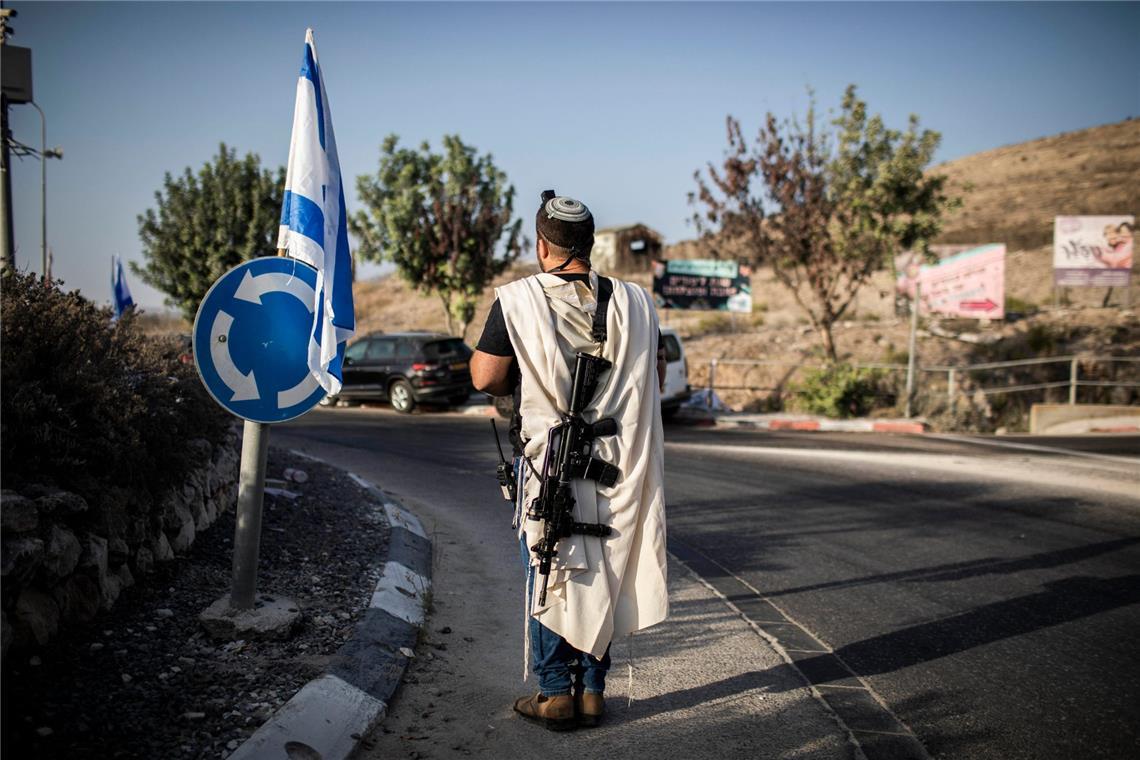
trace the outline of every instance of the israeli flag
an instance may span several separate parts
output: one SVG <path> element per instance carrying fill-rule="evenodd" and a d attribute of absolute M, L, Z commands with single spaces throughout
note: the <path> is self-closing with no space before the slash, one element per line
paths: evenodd
<path fill-rule="evenodd" d="M 311 264 L 317 271 L 316 299 L 313 330 L 308 352 L 308 365 L 314 377 L 329 395 L 339 393 L 342 383 L 342 365 L 345 343 L 355 332 L 351 260 L 348 240 L 344 191 L 330 112 L 311 28 L 306 30 L 304 55 L 298 83 L 283 205 L 277 246 L 293 257 Z"/>
<path fill-rule="evenodd" d="M 114 313 L 114 318 L 117 319 L 128 309 L 135 306 L 127 283 L 123 263 L 119 256 L 115 255 L 112 258 L 112 275 L 111 279 L 112 297 L 112 302 Z"/>

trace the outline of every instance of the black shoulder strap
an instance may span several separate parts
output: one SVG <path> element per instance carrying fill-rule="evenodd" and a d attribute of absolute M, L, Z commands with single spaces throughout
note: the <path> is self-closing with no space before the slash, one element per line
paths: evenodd
<path fill-rule="evenodd" d="M 597 304 L 592 323 L 592 338 L 599 343 L 604 343 L 607 338 L 607 315 L 609 303 L 613 292 L 613 282 L 608 278 L 599 276 L 598 283 Z"/>

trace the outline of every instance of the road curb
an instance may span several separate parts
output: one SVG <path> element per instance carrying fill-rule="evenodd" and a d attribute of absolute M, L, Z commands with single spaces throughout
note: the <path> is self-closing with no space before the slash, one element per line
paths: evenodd
<path fill-rule="evenodd" d="M 924 422 L 913 420 L 880 420 L 866 419 L 838 420 L 811 417 L 734 414 L 710 414 L 706 415 L 678 416 L 674 419 L 678 423 L 692 426 L 711 427 L 730 429 L 736 428 L 777 431 L 879 433 L 895 434 L 922 434 L 928 432 L 928 427 Z"/>
<path fill-rule="evenodd" d="M 372 495 L 382 507 L 391 529 L 388 557 L 364 615 L 352 637 L 333 655 L 325 673 L 309 682 L 230 755 L 228 760 L 284 760 L 288 758 L 314 757 L 323 760 L 341 760 L 349 757 L 372 728 L 386 716 L 388 702 L 395 692 L 410 661 L 424 617 L 424 601 L 430 591 L 432 544 L 417 516 L 373 483 L 342 470 Z M 299 451 L 292 452 L 334 467 L 336 466 Z"/>

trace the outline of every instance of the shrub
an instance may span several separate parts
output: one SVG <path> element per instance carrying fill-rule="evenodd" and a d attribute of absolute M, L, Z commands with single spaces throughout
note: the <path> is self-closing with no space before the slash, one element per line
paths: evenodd
<path fill-rule="evenodd" d="M 732 318 L 726 314 L 715 312 L 712 314 L 701 317 L 697 325 L 696 334 L 701 335 L 728 333 L 733 331 L 733 325 Z"/>
<path fill-rule="evenodd" d="M 794 387 L 796 406 L 806 411 L 835 418 L 855 417 L 865 415 L 874 407 L 881 380 L 880 373 L 873 370 L 860 369 L 848 364 L 831 364 L 823 368 L 809 371 L 803 380 Z"/>
<path fill-rule="evenodd" d="M 1038 323 L 1030 326 L 1025 335 L 1025 343 L 1032 355 L 1051 355 L 1056 353 L 1059 339 L 1063 338 L 1059 331 L 1055 330 L 1047 323 Z"/>
<path fill-rule="evenodd" d="M 909 361 L 909 351 L 897 349 L 894 344 L 888 344 L 884 352 L 883 363 L 890 364 L 897 364 L 906 365 Z"/>
<path fill-rule="evenodd" d="M 76 292 L 64 293 L 56 283 L 45 285 L 34 275 L 7 270 L 0 280 L 0 359 L 3 369 L 0 397 L 0 460 L 5 488 L 38 483 L 78 493 L 94 505 L 119 501 L 115 511 L 124 509 L 123 498 L 140 505 L 182 482 L 190 469 L 203 464 L 201 447 L 188 445 L 194 439 L 221 442 L 230 419 L 209 397 L 191 365 L 178 361 L 186 344 L 173 337 L 146 336 L 138 330 L 131 313 L 112 324 L 109 310 L 95 306 Z"/>
<path fill-rule="evenodd" d="M 1007 313 L 1018 313 L 1024 315 L 1030 315 L 1035 314 L 1039 311 L 1038 307 L 1035 303 L 1010 295 L 1006 295 L 1004 307 Z"/>

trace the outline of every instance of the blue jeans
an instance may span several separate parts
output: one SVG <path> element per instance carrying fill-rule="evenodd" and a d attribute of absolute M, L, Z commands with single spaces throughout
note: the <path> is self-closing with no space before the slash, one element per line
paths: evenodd
<path fill-rule="evenodd" d="M 575 684 L 581 685 L 586 692 L 601 694 L 605 691 L 605 678 L 611 663 L 609 647 L 601 659 L 572 647 L 564 638 L 550 630 L 534 617 L 529 617 L 528 626 L 531 654 L 531 666 L 538 678 L 541 693 L 546 696 L 570 695 Z M 528 579 L 527 595 L 529 600 L 533 595 L 535 578 L 537 571 L 531 572 L 530 555 L 524 539 L 520 541 L 521 552 Z"/>

